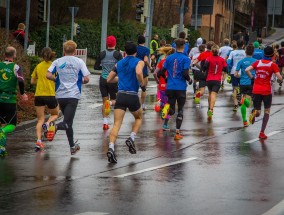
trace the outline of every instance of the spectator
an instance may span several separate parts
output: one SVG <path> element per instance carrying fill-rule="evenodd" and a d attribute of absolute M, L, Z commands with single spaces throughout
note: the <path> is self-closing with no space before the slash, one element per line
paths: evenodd
<path fill-rule="evenodd" d="M 18 24 L 18 29 L 14 32 L 12 33 L 16 41 L 20 44 L 21 44 L 22 47 L 24 47 L 25 35 L 25 24 L 21 23 Z M 28 41 L 29 43 L 29 38 Z"/>

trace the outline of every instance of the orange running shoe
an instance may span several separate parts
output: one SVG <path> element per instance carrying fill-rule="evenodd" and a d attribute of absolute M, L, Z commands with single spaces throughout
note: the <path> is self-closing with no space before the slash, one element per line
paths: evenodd
<path fill-rule="evenodd" d="M 106 101 L 104 104 L 104 112 L 105 116 L 108 116 L 109 115 L 111 110 L 110 106 L 110 102 L 111 101 L 107 100 Z"/>
<path fill-rule="evenodd" d="M 250 124 L 246 121 L 244 122 L 243 123 L 244 127 L 248 127 L 249 125 Z"/>
<path fill-rule="evenodd" d="M 182 137 L 181 133 L 176 133 L 174 139 L 175 140 L 179 140 L 183 139 L 183 135 Z"/>
<path fill-rule="evenodd" d="M 195 103 L 196 104 L 200 104 L 201 92 L 199 91 L 197 91 L 195 95 L 195 101 L 194 99 Z"/>
<path fill-rule="evenodd" d="M 107 124 L 103 124 L 103 130 L 108 130 L 109 129 L 109 125 Z"/>
<path fill-rule="evenodd" d="M 44 143 L 40 142 L 42 141 L 37 141 L 36 144 L 36 148 L 40 150 L 43 150 L 45 147 Z"/>

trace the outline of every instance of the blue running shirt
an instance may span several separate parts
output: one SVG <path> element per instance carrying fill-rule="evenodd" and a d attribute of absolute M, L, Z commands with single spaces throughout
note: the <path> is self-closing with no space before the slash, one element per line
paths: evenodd
<path fill-rule="evenodd" d="M 247 57 L 239 61 L 237 65 L 236 70 L 240 76 L 240 85 L 251 85 L 251 79 L 250 79 L 245 71 L 245 69 L 253 64 L 257 60 L 251 57 Z M 255 75 L 255 71 L 253 70 L 252 69 L 251 73 L 254 77 Z"/>

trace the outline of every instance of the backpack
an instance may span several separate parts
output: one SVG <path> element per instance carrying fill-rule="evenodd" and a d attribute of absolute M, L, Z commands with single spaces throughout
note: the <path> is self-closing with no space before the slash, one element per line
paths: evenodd
<path fill-rule="evenodd" d="M 278 65 L 280 67 L 284 67 L 284 48 L 280 49 L 282 50 L 279 50 Z"/>

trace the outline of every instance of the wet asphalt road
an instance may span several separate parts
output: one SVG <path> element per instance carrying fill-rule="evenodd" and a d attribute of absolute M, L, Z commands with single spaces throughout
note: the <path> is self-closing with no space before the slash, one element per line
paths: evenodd
<path fill-rule="evenodd" d="M 269 139 L 261 143 L 257 138 L 261 125 L 261 117 L 254 125 L 247 128 L 242 127 L 240 111 L 233 114 L 230 87 L 226 86 L 225 92 L 219 94 L 212 123 L 208 123 L 206 115 L 207 107 L 206 99 L 202 99 L 201 108 L 195 108 L 192 102 L 191 85 L 185 109 L 182 130 L 185 138 L 177 142 L 173 140 L 174 130 L 164 133 L 161 128 L 162 122 L 158 115 L 152 110 L 155 96 L 148 96 L 148 109 L 144 115 L 144 122 L 136 141 L 137 155 L 131 155 L 124 142 L 130 133 L 132 120 L 131 114 L 127 113 L 117 142 L 116 150 L 118 161 L 116 165 L 108 164 L 106 154 L 108 147 L 108 132 L 103 132 L 102 128 L 100 95 L 98 89 L 98 77 L 93 76 L 92 82 L 84 87 L 82 99 L 76 113 L 75 124 L 75 137 L 81 144 L 81 151 L 74 156 L 70 155 L 67 139 L 63 132 L 59 132 L 52 143 L 47 143 L 46 151 L 39 153 L 34 153 L 35 132 L 33 128 L 17 132 L 9 136 L 8 143 L 9 156 L 0 160 L 0 214 L 83 214 L 87 215 L 96 214 L 170 214 L 215 215 L 264 214 L 284 199 L 284 144 L 283 122 L 284 104 L 283 95 L 276 94 L 273 98 L 272 112 L 266 133 L 272 133 Z M 150 82 L 151 87 L 148 92 L 153 95 L 155 91 L 154 83 Z M 175 119 L 170 121 L 170 127 L 174 128 Z M 284 214 L 282 209 L 280 204 L 280 214 Z"/>

